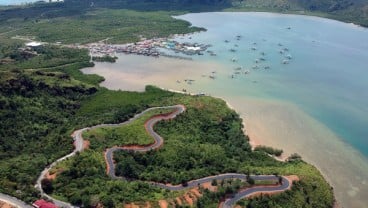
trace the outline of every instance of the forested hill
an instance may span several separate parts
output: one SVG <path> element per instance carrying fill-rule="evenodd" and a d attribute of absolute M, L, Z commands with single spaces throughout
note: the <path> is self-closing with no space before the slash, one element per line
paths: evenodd
<path fill-rule="evenodd" d="M 232 11 L 266 11 L 286 13 L 292 13 L 313 15 L 325 17 L 347 22 L 351 22 L 368 27 L 368 0 L 276 0 L 186 0 L 65 0 L 64 3 L 55 3 L 51 4 L 41 3 L 35 3 L 32 7 L 20 8 L 24 11 L 19 11 L 19 8 L 3 9 L 0 13 L 0 21 L 6 19 L 19 17 L 19 15 L 25 18 L 30 17 L 35 17 L 50 18 L 64 16 L 72 16 L 84 14 L 87 11 L 99 8 L 118 9 L 129 9 L 139 11 L 165 11 L 188 12 Z"/>
<path fill-rule="evenodd" d="M 316 15 L 335 19 L 347 22 L 353 22 L 364 26 L 368 26 L 368 0 L 280 0 L 276 1 L 272 0 L 232 0 L 232 7 L 240 10 L 273 11 L 277 12 L 294 13 L 298 13 Z"/>

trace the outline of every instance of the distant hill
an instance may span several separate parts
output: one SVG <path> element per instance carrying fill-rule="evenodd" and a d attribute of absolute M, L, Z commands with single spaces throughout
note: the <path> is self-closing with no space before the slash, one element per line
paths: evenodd
<path fill-rule="evenodd" d="M 347 22 L 351 22 L 362 25 L 368 27 L 368 0 L 276 0 L 231 0 L 232 6 L 233 8 L 243 10 L 248 10 L 267 11 L 272 10 L 278 12 L 286 12 L 284 13 L 293 12 L 291 13 L 299 12 L 331 18 Z"/>
<path fill-rule="evenodd" d="M 339 20 L 347 22 L 352 22 L 363 26 L 368 27 L 368 0 L 65 0 L 64 3 L 44 4 L 35 4 L 29 8 L 23 8 L 23 12 L 16 9 L 3 10 L 0 14 L 0 21 L 15 18 L 51 18 L 63 16 L 80 15 L 96 8 L 127 9 L 141 11 L 164 11 L 187 12 L 199 12 L 222 11 L 268 11 L 286 13 L 292 13 L 305 14 L 325 17 Z"/>
<path fill-rule="evenodd" d="M 126 8 L 140 10 L 176 10 L 176 11 L 180 10 L 196 12 L 203 11 L 217 11 L 225 9 L 239 9 L 267 11 L 286 12 L 284 13 L 301 11 L 305 13 L 337 19 L 342 21 L 351 22 L 365 26 L 368 26 L 368 0 L 112 0 L 108 1 L 104 0 L 65 0 L 66 4 L 73 5 L 82 5 L 98 7 L 103 7 Z"/>

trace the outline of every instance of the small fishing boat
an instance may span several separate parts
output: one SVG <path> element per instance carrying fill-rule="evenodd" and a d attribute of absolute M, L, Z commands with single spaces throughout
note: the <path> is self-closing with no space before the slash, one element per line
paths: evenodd
<path fill-rule="evenodd" d="M 289 60 L 283 60 L 282 63 L 285 64 L 289 64 Z"/>

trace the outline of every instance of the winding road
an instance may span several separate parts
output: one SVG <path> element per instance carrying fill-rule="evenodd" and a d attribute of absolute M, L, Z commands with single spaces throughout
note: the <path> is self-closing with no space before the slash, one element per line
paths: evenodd
<path fill-rule="evenodd" d="M 0 193 L 0 201 L 2 201 L 9 204 L 14 206 L 18 208 L 31 208 L 33 207 L 20 200 L 14 197 Z"/>
<path fill-rule="evenodd" d="M 178 115 L 182 113 L 186 110 L 185 106 L 181 105 L 158 107 L 150 108 L 136 115 L 128 121 L 118 124 L 102 124 L 77 130 L 72 134 L 74 141 L 75 148 L 73 152 L 59 159 L 44 169 L 37 181 L 36 188 L 40 190 L 42 196 L 52 200 L 58 207 L 73 207 L 71 204 L 57 200 L 46 194 L 42 189 L 41 183 L 42 179 L 46 177 L 46 175 L 57 163 L 75 155 L 78 152 L 83 151 L 84 145 L 84 141 L 82 135 L 84 131 L 97 128 L 104 127 L 122 126 L 132 122 L 147 112 L 156 109 L 173 109 L 171 113 L 155 116 L 146 121 L 145 125 L 146 131 L 154 138 L 154 143 L 147 146 L 133 146 L 113 147 L 106 150 L 105 157 L 107 169 L 107 173 L 111 178 L 125 180 L 125 178 L 116 176 L 115 173 L 115 166 L 113 158 L 113 153 L 116 151 L 128 151 L 145 152 L 157 149 L 162 146 L 164 141 L 162 137 L 153 130 L 153 127 L 158 121 L 174 119 Z M 284 191 L 290 188 L 291 184 L 287 178 L 282 176 L 282 184 L 275 186 L 270 186 L 254 187 L 246 189 L 235 194 L 230 198 L 226 199 L 224 203 L 220 206 L 223 208 L 230 208 L 238 201 L 248 196 L 259 193 L 268 193 Z M 186 186 L 180 185 L 171 185 L 153 182 L 147 182 L 154 186 L 172 191 L 178 191 L 190 188 L 196 187 L 200 184 L 210 182 L 214 180 L 235 179 L 246 180 L 248 175 L 233 173 L 225 173 L 227 174 L 222 174 L 189 181 Z M 255 175 L 249 177 L 255 180 L 279 180 L 278 176 L 270 175 Z"/>

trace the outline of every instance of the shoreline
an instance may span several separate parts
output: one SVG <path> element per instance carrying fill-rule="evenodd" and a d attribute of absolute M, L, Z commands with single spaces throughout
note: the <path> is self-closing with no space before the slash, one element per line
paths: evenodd
<path fill-rule="evenodd" d="M 242 120 L 242 124 L 243 126 L 242 130 L 244 134 L 245 135 L 249 138 L 248 142 L 251 146 L 253 151 L 255 147 L 263 145 L 266 146 L 268 145 L 263 143 L 258 139 L 256 132 L 250 131 L 250 130 L 246 128 L 246 118 L 239 113 L 236 108 L 231 105 L 229 101 L 222 97 L 219 97 L 205 94 L 207 95 L 204 96 L 209 96 L 215 98 L 221 99 L 222 100 L 226 103 L 227 107 L 236 112 Z M 175 93 L 186 94 L 191 96 L 195 96 L 199 94 L 200 93 L 186 92 L 172 89 L 168 89 L 161 87 L 159 87 L 160 89 Z M 282 153 L 281 156 L 276 156 L 270 155 L 270 157 L 272 157 L 277 160 L 283 162 L 285 162 L 289 155 L 287 155 L 284 153 Z M 275 148 L 277 147 L 269 146 L 267 147 L 271 147 Z M 321 172 L 321 171 L 318 167 L 317 169 Z M 326 176 L 323 177 L 327 178 Z"/>
<path fill-rule="evenodd" d="M 357 205 L 361 205 L 365 201 L 362 195 L 366 189 L 363 185 L 366 183 L 366 174 L 361 172 L 366 166 L 366 162 L 360 153 L 353 150 L 349 145 L 347 149 L 343 141 L 333 132 L 320 122 L 294 106 L 276 101 L 264 100 L 254 100 L 250 97 L 243 99 L 225 94 L 225 96 L 218 97 L 226 102 L 227 106 L 237 112 L 243 120 L 243 131 L 245 135 L 248 135 L 250 144 L 253 148 L 258 145 L 265 145 L 285 150 L 281 159 L 284 159 L 292 153 L 297 152 L 302 156 L 303 160 L 315 166 L 331 186 L 333 184 L 335 195 L 341 202 L 346 202 Z M 154 68 L 150 65 L 146 64 L 139 65 L 137 69 L 142 71 L 108 71 L 107 75 L 116 74 L 127 77 L 126 82 L 122 81 L 116 82 L 117 77 L 114 77 L 113 82 L 105 81 L 104 86 L 111 89 L 131 90 L 137 86 L 151 84 L 162 87 L 162 89 L 178 93 L 195 95 L 195 89 L 206 89 L 202 87 L 211 81 L 204 80 L 199 87 L 195 86 L 184 87 L 189 91 L 185 92 L 179 91 L 183 86 L 182 84 L 178 85 L 170 81 L 188 77 L 192 78 L 197 72 L 189 69 L 200 68 L 208 71 L 202 73 L 209 73 L 214 69 L 221 72 L 221 67 L 207 67 L 213 63 L 199 62 L 203 68 L 193 62 L 182 67 L 178 64 L 172 64 L 173 61 L 165 60 L 154 61 Z M 180 72 L 180 78 L 175 74 L 160 74 L 165 70 L 161 68 L 163 64 L 169 68 L 175 68 L 176 73 Z M 342 168 L 345 163 L 351 161 L 350 170 L 345 170 Z M 335 159 L 340 157 L 335 155 L 335 150 L 342 150 L 341 159 Z M 239 102 L 249 100 L 252 102 L 242 106 Z M 129 78 L 137 78 L 134 83 L 130 83 Z M 319 152 L 313 150 L 313 146 L 320 148 Z M 126 66 L 135 69 L 131 62 Z M 147 72 L 143 69 L 151 68 L 155 69 Z M 237 111 L 229 102 L 230 100 L 237 108 Z M 325 20 L 340 21 L 326 18 L 320 18 Z M 211 89 L 210 93 L 219 95 Z M 347 23 L 346 27 L 355 27 Z M 268 116 L 275 117 L 268 121 Z M 169 81 L 163 77 L 170 77 Z M 105 66 L 104 71 L 110 68 Z M 98 74 L 107 74 L 102 71 Z M 217 97 L 210 94 L 208 96 Z M 344 188 L 342 185 L 349 186 Z M 275 15 L 281 15 L 276 12 Z M 134 84 L 132 88 L 128 87 Z M 317 159 L 322 157 L 323 160 Z M 158 74 L 154 74 L 157 70 Z M 332 140 L 336 138 L 340 140 Z M 254 113 L 248 113 L 254 111 Z"/>

